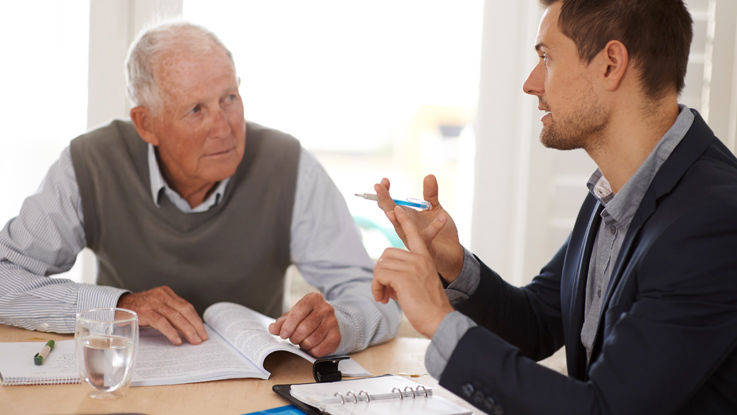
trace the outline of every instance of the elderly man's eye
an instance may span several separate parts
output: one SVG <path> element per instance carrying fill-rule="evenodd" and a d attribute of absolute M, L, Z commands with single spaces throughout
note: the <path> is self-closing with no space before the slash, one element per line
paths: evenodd
<path fill-rule="evenodd" d="M 201 107 L 200 105 L 196 105 L 191 109 L 191 113 L 193 113 L 195 114 L 200 112 L 201 111 Z"/>

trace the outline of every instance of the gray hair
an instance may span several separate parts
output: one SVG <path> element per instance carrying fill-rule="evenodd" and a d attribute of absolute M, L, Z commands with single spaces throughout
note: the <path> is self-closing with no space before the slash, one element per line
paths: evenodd
<path fill-rule="evenodd" d="M 154 73 L 158 60 L 163 53 L 179 48 L 183 48 L 190 52 L 197 53 L 204 53 L 210 51 L 214 47 L 221 47 L 230 60 L 234 64 L 231 52 L 224 45 L 215 34 L 201 26 L 186 22 L 170 22 L 158 25 L 142 32 L 130 47 L 126 61 L 126 72 L 128 97 L 134 106 L 144 105 L 155 111 L 160 107 L 161 99 Z"/>

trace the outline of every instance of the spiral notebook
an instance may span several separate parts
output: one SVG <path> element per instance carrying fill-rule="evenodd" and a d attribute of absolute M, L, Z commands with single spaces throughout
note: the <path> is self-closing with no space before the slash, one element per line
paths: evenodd
<path fill-rule="evenodd" d="M 309 414 L 327 413 L 337 415 L 361 415 L 382 414 L 403 415 L 407 414 L 452 415 L 464 415 L 472 412 L 434 393 L 432 389 L 402 377 L 393 375 L 383 376 L 334 382 L 284 385 L 274 385 L 274 391 Z"/>
<path fill-rule="evenodd" d="M 79 383 L 79 375 L 75 360 L 75 345 L 73 339 L 63 341 L 56 341 L 54 349 L 47 357 L 42 365 L 35 365 L 32 357 L 42 349 L 46 342 L 0 342 L 0 384 L 5 385 L 33 385 Z"/>

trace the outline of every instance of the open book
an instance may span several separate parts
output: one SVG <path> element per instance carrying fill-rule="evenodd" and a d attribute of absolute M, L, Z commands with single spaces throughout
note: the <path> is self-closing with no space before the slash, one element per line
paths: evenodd
<path fill-rule="evenodd" d="M 210 306 L 205 310 L 203 317 L 208 333 L 209 339 L 199 345 L 183 344 L 175 347 L 160 333 L 152 329 L 140 330 L 139 349 L 131 386 L 143 386 L 188 383 L 235 378 L 256 378 L 267 379 L 271 374 L 264 369 L 263 363 L 267 356 L 278 351 L 287 351 L 302 357 L 312 363 L 316 359 L 290 342 L 268 333 L 268 325 L 275 320 L 241 305 L 221 301 Z M 366 371 L 353 360 L 340 361 L 339 369 L 347 376 L 358 376 L 367 375 Z"/>
<path fill-rule="evenodd" d="M 139 335 L 139 347 L 133 372 L 131 386 L 143 386 L 191 383 L 234 378 L 254 378 L 267 379 L 271 374 L 264 369 L 263 363 L 267 356 L 278 351 L 287 351 L 302 357 L 312 363 L 315 359 L 290 342 L 268 333 L 268 325 L 275 320 L 239 304 L 221 302 L 209 306 L 203 315 L 209 339 L 199 345 L 184 343 L 178 346 L 173 345 L 164 336 L 154 329 L 141 329 Z M 44 343 L 27 342 L 15 343 L 0 343 L 0 373 L 3 385 L 22 384 L 67 383 L 80 381 L 76 365 L 68 362 L 74 362 L 74 340 L 57 341 L 56 347 L 43 366 L 34 366 L 31 358 Z M 347 376 L 364 376 L 369 374 L 355 361 L 348 359 L 340 362 L 339 369 Z M 16 359 L 15 356 L 24 356 L 29 353 L 28 359 Z"/>

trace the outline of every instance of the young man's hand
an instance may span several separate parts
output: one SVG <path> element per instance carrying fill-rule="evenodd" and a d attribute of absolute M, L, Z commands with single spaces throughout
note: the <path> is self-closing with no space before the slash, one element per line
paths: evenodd
<path fill-rule="evenodd" d="M 426 246 L 429 254 L 433 260 L 438 271 L 447 282 L 453 282 L 461 272 L 464 253 L 459 241 L 456 227 L 452 219 L 439 203 L 438 196 L 438 185 L 435 176 L 427 175 L 423 182 L 423 198 L 431 204 L 431 208 L 420 211 L 410 208 L 401 208 L 418 231 L 418 235 Z M 378 205 L 384 212 L 393 225 L 395 230 L 406 246 L 409 246 L 405 230 L 400 225 L 394 210 L 396 206 L 389 193 L 390 183 L 387 178 L 383 178 L 380 183 L 374 185 L 378 200 Z"/>
<path fill-rule="evenodd" d="M 372 291 L 375 301 L 385 303 L 390 299 L 396 300 L 409 321 L 416 330 L 428 338 L 432 338 L 440 323 L 447 314 L 453 310 L 444 291 L 433 260 L 422 236 L 433 239 L 442 228 L 434 225 L 435 234 L 429 232 L 421 236 L 414 223 L 403 209 L 396 207 L 394 212 L 398 225 L 402 229 L 409 250 L 394 248 L 387 248 L 378 260 L 374 270 L 374 278 L 372 284 Z"/>

